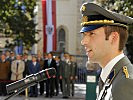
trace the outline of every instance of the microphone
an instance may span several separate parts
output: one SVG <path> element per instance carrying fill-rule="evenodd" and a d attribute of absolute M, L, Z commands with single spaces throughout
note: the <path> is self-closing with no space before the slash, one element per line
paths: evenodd
<path fill-rule="evenodd" d="M 25 88 L 36 84 L 41 81 L 46 80 L 54 76 L 55 76 L 56 72 L 55 68 L 49 68 L 44 70 L 43 70 L 38 73 L 29 75 L 30 76 L 26 76 L 26 77 L 22 79 L 7 85 L 6 84 L 6 89 L 8 94 L 16 91 L 21 89 L 25 87 Z"/>

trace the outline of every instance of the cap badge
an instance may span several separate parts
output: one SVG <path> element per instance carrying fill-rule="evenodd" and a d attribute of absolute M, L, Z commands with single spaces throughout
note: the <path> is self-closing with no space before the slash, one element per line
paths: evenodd
<path fill-rule="evenodd" d="M 82 18 L 82 22 L 87 22 L 88 21 L 88 17 L 87 16 L 83 16 Z"/>
<path fill-rule="evenodd" d="M 87 8 L 83 5 L 81 9 L 83 10 L 81 11 L 85 11 L 86 9 Z"/>

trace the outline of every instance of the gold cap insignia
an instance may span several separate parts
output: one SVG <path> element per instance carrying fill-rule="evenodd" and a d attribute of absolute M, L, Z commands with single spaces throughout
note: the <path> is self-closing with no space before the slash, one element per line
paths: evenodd
<path fill-rule="evenodd" d="M 86 7 L 83 5 L 81 9 L 83 10 L 81 11 L 85 11 Z"/>
<path fill-rule="evenodd" d="M 83 16 L 82 18 L 82 22 L 87 22 L 88 21 L 88 17 L 87 16 Z"/>

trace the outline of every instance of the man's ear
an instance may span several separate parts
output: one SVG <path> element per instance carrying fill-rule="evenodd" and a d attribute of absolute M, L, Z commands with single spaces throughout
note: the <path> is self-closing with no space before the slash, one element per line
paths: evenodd
<path fill-rule="evenodd" d="M 110 34 L 109 39 L 111 42 L 112 43 L 114 43 L 119 40 L 119 33 L 117 32 L 111 32 L 111 36 Z"/>

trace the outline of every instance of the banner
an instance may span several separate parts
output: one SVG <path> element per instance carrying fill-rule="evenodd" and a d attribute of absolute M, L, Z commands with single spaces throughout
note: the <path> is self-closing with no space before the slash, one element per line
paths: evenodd
<path fill-rule="evenodd" d="M 46 53 L 53 51 L 57 50 L 56 49 L 56 0 L 42 0 L 42 7 L 43 21 L 43 52 L 48 52 Z"/>

